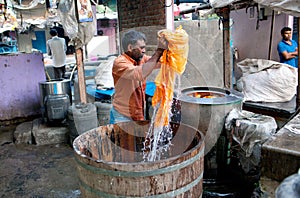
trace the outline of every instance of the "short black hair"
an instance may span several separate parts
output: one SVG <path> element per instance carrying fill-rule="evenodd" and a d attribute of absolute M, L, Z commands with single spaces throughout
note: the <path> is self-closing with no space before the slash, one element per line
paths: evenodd
<path fill-rule="evenodd" d="M 134 45 L 136 44 L 138 40 L 144 40 L 146 42 L 147 40 L 145 34 L 144 34 L 141 32 L 139 32 L 135 30 L 129 30 L 128 32 L 124 33 L 122 40 L 122 46 L 125 53 L 127 50 L 128 45 Z"/>
<path fill-rule="evenodd" d="M 293 30 L 289 27 L 283 27 L 281 30 L 281 34 L 283 35 L 286 31 L 290 31 Z"/>
<path fill-rule="evenodd" d="M 50 29 L 50 34 L 51 36 L 55 36 L 59 34 L 57 32 L 56 29 Z"/>

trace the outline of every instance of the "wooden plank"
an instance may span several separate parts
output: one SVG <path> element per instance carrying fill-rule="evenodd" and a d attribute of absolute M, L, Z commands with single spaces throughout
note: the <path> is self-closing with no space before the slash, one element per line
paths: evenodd
<path fill-rule="evenodd" d="M 272 48 L 273 48 L 272 44 L 274 31 L 275 17 L 275 13 L 273 9 L 272 14 L 272 16 L 271 29 L 269 43 L 269 47 L 268 60 L 271 60 Z"/>
<path fill-rule="evenodd" d="M 299 108 L 300 104 L 300 85 L 299 87 L 300 83 L 299 85 L 300 81 L 300 73 L 298 70 L 298 79 L 297 94 L 297 108 Z M 300 30 L 300 18 L 296 19 L 299 21 L 297 21 L 298 23 L 298 44 L 300 41 L 300 32 L 299 34 Z M 300 61 L 299 59 L 300 55 L 300 51 L 298 46 L 298 68 L 300 68 Z"/>
<path fill-rule="evenodd" d="M 231 56 L 230 37 L 230 11 L 228 7 L 224 7 L 223 9 L 222 7 L 221 13 L 223 25 L 223 71 L 224 87 L 230 89 L 232 88 L 232 81 L 231 83 L 232 75 L 232 71 Z"/>
<path fill-rule="evenodd" d="M 80 98 L 80 102 L 84 104 L 88 103 L 87 102 L 86 89 L 85 77 L 84 72 L 83 55 L 83 51 L 82 48 L 78 48 L 77 50 L 76 48 L 76 55 L 75 53 L 76 59 L 77 68 L 78 80 L 79 92 Z"/>

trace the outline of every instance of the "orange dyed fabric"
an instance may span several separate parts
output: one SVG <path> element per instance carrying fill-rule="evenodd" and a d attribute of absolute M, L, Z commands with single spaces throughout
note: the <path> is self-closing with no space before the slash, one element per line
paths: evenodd
<path fill-rule="evenodd" d="M 159 105 L 155 118 L 155 126 L 167 126 L 169 123 L 169 112 L 172 103 L 173 97 L 175 78 L 175 73 L 181 74 L 184 72 L 187 61 L 188 53 L 188 34 L 179 26 L 175 31 L 167 30 L 163 30 L 159 31 L 158 36 L 163 37 L 168 41 L 168 50 L 163 51 L 163 55 L 161 58 L 161 69 L 155 80 L 156 88 L 155 92 L 152 99 L 152 107 Z"/>

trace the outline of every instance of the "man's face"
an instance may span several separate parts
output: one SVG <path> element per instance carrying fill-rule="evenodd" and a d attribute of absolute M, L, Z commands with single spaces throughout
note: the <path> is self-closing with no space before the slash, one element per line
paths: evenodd
<path fill-rule="evenodd" d="M 131 56 L 134 60 L 138 61 L 141 60 L 146 51 L 146 45 L 144 40 L 138 40 L 136 44 L 137 45 L 132 46 L 131 52 Z"/>
<path fill-rule="evenodd" d="M 290 40 L 292 36 L 291 31 L 285 31 L 282 35 L 283 40 L 288 41 Z"/>

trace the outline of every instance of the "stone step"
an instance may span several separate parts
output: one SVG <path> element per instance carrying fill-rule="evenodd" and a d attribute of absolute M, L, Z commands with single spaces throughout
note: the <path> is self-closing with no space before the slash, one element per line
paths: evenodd
<path fill-rule="evenodd" d="M 41 118 L 39 118 L 32 121 L 22 123 L 16 127 L 16 129 L 13 134 L 15 143 L 18 144 L 24 143 L 27 144 L 46 145 L 64 143 L 68 143 L 69 130 L 67 126 L 64 126 L 61 124 L 57 126 L 49 126 L 48 124 L 44 123 L 43 123 Z"/>

